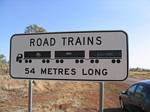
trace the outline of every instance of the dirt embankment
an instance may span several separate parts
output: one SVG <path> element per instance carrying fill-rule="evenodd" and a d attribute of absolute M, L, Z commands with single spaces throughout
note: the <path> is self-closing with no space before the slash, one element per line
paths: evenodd
<path fill-rule="evenodd" d="M 33 84 L 33 112 L 83 112 L 97 112 L 98 98 L 98 85 L 97 83 L 89 82 L 79 82 L 49 81 L 33 81 L 32 86 Z M 18 111 L 25 112 L 27 111 L 28 97 L 28 81 L 24 80 L 16 80 L 12 79 L 7 75 L 2 75 L 0 81 L 0 112 L 16 112 Z"/>
<path fill-rule="evenodd" d="M 47 81 L 41 80 L 43 81 L 33 81 L 32 86 L 33 84 L 33 112 L 98 112 L 99 98 L 99 87 L 98 83 L 94 82 L 79 82 L 59 81 Z M 26 80 L 15 80 L 9 77 L 8 73 L 7 75 L 1 75 L 0 80 L 0 112 L 27 112 L 28 98 L 28 81 Z M 133 79 L 129 77 L 129 80 L 122 82 L 106 82 L 105 85 L 105 112 L 119 112 L 119 102 L 118 97 L 121 91 L 126 90 L 130 84 L 134 81 L 130 81 Z"/>

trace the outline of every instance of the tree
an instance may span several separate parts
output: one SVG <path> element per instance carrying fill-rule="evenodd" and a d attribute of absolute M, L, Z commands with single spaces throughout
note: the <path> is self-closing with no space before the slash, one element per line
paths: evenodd
<path fill-rule="evenodd" d="M 45 32 L 47 31 L 43 28 L 38 26 L 39 25 L 33 24 L 31 25 L 30 25 L 25 28 L 25 32 L 23 32 L 27 34 L 32 33 L 40 33 Z M 32 85 L 32 81 L 35 86 L 36 82 L 33 80 L 34 81 L 30 80 L 29 81 L 29 85 L 33 86 Z M 31 88 L 30 87 L 30 89 L 31 89 Z"/>
<path fill-rule="evenodd" d="M 43 28 L 38 26 L 39 25 L 33 24 L 28 26 L 27 26 L 24 33 L 28 34 L 29 33 L 36 33 L 45 32 L 47 31 Z"/>
<path fill-rule="evenodd" d="M 0 54 L 0 63 L 5 64 L 7 63 L 5 56 L 2 54 Z"/>
<path fill-rule="evenodd" d="M 6 57 L 2 54 L 0 54 L 0 74 L 4 74 L 8 73 L 9 68 L 8 70 L 8 64 L 6 60 Z"/>

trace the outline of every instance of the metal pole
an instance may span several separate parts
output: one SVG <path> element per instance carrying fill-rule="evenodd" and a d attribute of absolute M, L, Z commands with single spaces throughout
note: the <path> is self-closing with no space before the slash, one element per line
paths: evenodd
<path fill-rule="evenodd" d="M 99 94 L 99 112 L 104 112 L 104 82 L 99 82 L 99 91 L 100 89 Z"/>
<path fill-rule="evenodd" d="M 29 82 L 28 93 L 28 112 L 32 112 L 32 80 L 27 81 Z"/>

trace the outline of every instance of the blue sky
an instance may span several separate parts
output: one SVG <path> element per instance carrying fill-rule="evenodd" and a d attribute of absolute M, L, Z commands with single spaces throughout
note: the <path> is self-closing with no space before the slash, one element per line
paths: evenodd
<path fill-rule="evenodd" d="M 130 64 L 129 62 L 130 67 L 137 67 L 150 68 L 150 1 L 148 0 L 91 0 L 0 0 L 0 23 L 1 27 L 0 38 L 0 53 L 4 54 L 8 60 L 9 54 L 9 41 L 12 34 L 17 33 L 24 33 L 25 27 L 31 24 L 36 24 L 44 28 L 49 32 L 58 31 L 68 31 L 103 30 L 123 30 L 127 32 L 129 37 L 129 58 Z"/>

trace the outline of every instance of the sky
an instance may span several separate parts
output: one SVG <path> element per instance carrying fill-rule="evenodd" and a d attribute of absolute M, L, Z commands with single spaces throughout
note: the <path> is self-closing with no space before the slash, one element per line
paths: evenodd
<path fill-rule="evenodd" d="M 10 37 L 14 34 L 19 33 L 23 33 L 26 27 L 32 24 L 36 24 L 42 27 L 47 30 L 46 31 L 50 32 L 65 31 L 78 31 L 101 30 L 123 30 L 128 33 L 129 41 L 129 68 L 138 67 L 150 69 L 150 0 L 0 0 L 0 24 L 1 28 L 0 35 L 0 54 L 4 54 L 7 60 L 9 59 Z"/>

